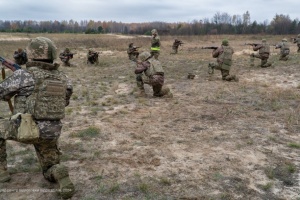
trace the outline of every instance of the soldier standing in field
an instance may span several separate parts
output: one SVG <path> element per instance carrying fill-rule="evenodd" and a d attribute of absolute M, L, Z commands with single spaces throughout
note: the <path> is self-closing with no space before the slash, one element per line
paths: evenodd
<path fill-rule="evenodd" d="M 293 38 L 293 42 L 295 45 L 296 43 L 298 48 L 297 51 L 299 54 L 300 52 L 300 33 L 299 35 L 298 33 L 297 38 Z"/>
<path fill-rule="evenodd" d="M 156 29 L 153 29 L 151 32 L 152 36 L 151 41 L 151 56 L 155 58 L 156 59 L 158 59 L 160 52 L 160 38 Z"/>
<path fill-rule="evenodd" d="M 164 84 L 164 71 L 161 64 L 158 60 L 153 58 L 149 52 L 144 52 L 139 55 L 139 57 L 135 71 L 136 74 L 144 73 L 146 77 L 143 79 L 143 83 L 151 85 L 153 90 L 153 96 L 156 97 L 173 97 L 173 96 L 169 88 L 165 86 L 163 86 Z"/>
<path fill-rule="evenodd" d="M 22 48 L 18 48 L 18 50 L 14 52 L 14 56 L 13 56 L 15 60 L 15 63 L 19 65 L 23 65 L 26 64 L 27 60 L 28 61 L 26 50 L 25 52 Z"/>
<path fill-rule="evenodd" d="M 280 55 L 279 60 L 286 61 L 288 60 L 290 51 L 290 45 L 285 37 L 284 39 L 283 37 L 282 41 L 283 42 L 281 42 L 275 46 L 275 50 L 276 49 L 280 48 Z"/>
<path fill-rule="evenodd" d="M 14 97 L 14 105 L 13 116 L 9 119 L 0 119 L 0 182 L 6 182 L 11 180 L 10 175 L 7 169 L 7 165 L 6 140 L 12 140 L 28 144 L 33 144 L 42 169 L 43 175 L 48 181 L 59 183 L 60 189 L 60 194 L 62 198 L 67 199 L 73 196 L 75 190 L 74 186 L 69 177 L 67 166 L 60 164 L 60 157 L 61 153 L 58 149 L 58 140 L 60 136 L 62 128 L 62 124 L 61 120 L 65 115 L 65 106 L 69 105 L 69 100 L 72 94 L 72 84 L 65 74 L 58 70 L 59 64 L 53 62 L 56 57 L 56 47 L 50 39 L 43 37 L 37 37 L 29 42 L 27 48 L 28 58 L 32 60 L 26 63 L 26 69 L 20 69 L 15 71 L 12 75 L 0 82 L 0 99 L 6 101 Z"/>
<path fill-rule="evenodd" d="M 211 62 L 208 66 L 208 72 L 209 74 L 213 74 L 214 73 L 214 69 L 221 70 L 222 80 L 231 81 L 239 81 L 238 77 L 235 75 L 230 75 L 230 70 L 232 63 L 232 56 L 234 52 L 233 48 L 230 46 L 228 40 L 223 40 L 222 43 L 222 45 L 216 49 L 213 50 L 212 54 L 213 58 L 217 58 L 217 63 Z"/>
<path fill-rule="evenodd" d="M 253 44 L 253 50 L 259 52 L 256 54 L 254 53 L 250 54 L 250 65 L 253 66 L 254 66 L 254 59 L 257 58 L 261 59 L 261 65 L 259 65 L 263 68 L 270 67 L 272 64 L 268 62 L 269 57 L 270 53 L 270 46 L 271 45 L 267 44 L 266 39 L 262 39 L 262 43 L 260 44 Z"/>

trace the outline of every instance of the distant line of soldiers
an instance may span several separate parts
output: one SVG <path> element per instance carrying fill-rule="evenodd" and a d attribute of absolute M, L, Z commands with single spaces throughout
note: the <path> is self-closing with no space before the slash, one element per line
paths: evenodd
<path fill-rule="evenodd" d="M 137 85 L 140 90 L 142 95 L 146 94 L 145 93 L 143 84 L 148 82 L 144 80 L 142 71 L 149 78 L 150 76 L 152 79 L 154 74 L 163 74 L 163 70 L 162 67 L 155 66 L 152 58 L 154 58 L 155 62 L 160 66 L 158 59 L 160 52 L 160 38 L 156 29 L 151 30 L 152 35 L 151 42 L 150 54 L 148 56 L 148 52 L 139 53 L 138 48 L 133 45 L 133 43 L 130 43 L 127 52 L 130 60 L 136 63 L 136 70 L 135 70 Z M 214 70 L 221 70 L 222 80 L 229 81 L 239 81 L 238 75 L 231 75 L 230 70 L 232 63 L 232 56 L 234 52 L 233 48 L 229 44 L 228 40 L 224 39 L 220 47 L 215 47 L 203 48 L 206 49 L 213 49 L 212 57 L 217 59 L 217 63 L 211 62 L 208 65 L 208 72 L 211 76 L 214 72 Z M 252 46 L 253 51 L 257 51 L 257 53 L 250 54 L 250 65 L 254 67 L 254 62 L 255 58 L 261 59 L 260 67 L 264 68 L 272 66 L 272 65 L 268 60 L 270 56 L 270 46 L 267 42 L 266 39 L 262 39 L 261 43 L 245 43 Z M 281 42 L 275 45 L 275 49 L 280 49 L 280 55 L 279 60 L 285 61 L 289 60 L 290 46 L 286 38 L 283 38 Z M 178 47 L 184 43 L 176 38 L 172 46 L 172 54 L 178 54 Z M 298 48 L 297 52 L 300 52 L 300 33 L 297 38 L 293 38 L 293 43 L 297 44 Z M 158 92 L 155 90 L 154 83 L 149 82 L 153 89 L 153 96 L 157 96 Z M 188 78 L 193 79 L 195 75 L 189 72 Z M 143 71 L 140 63 L 147 62 L 147 64 L 143 64 L 144 66 Z M 160 81 L 160 85 L 162 86 L 164 81 Z M 159 81 L 157 78 L 156 80 L 158 83 Z"/>

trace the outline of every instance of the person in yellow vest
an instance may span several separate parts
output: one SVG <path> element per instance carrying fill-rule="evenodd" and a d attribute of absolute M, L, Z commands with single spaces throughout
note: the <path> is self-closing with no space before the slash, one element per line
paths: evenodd
<path fill-rule="evenodd" d="M 156 29 L 153 29 L 151 32 L 152 36 L 151 41 L 151 50 L 150 52 L 152 57 L 155 57 L 153 58 L 158 59 L 160 52 L 160 38 Z"/>
<path fill-rule="evenodd" d="M 212 54 L 213 58 L 217 58 L 217 63 L 211 62 L 208 66 L 209 70 L 208 71 L 209 74 L 213 74 L 214 73 L 214 69 L 221 70 L 222 80 L 229 81 L 234 81 L 238 82 L 239 80 L 237 76 L 235 75 L 230 75 L 230 70 L 232 63 L 232 56 L 234 52 L 233 48 L 230 46 L 228 40 L 223 40 L 222 43 L 222 45 L 216 49 L 213 50 Z"/>

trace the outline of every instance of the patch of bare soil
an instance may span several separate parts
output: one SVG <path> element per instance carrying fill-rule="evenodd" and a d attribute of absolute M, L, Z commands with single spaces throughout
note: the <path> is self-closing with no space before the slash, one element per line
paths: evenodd
<path fill-rule="evenodd" d="M 216 199 L 295 200 L 299 200 L 300 190 L 300 168 L 299 81 L 299 67 L 300 59 L 298 54 L 293 54 L 288 62 L 279 62 L 277 55 L 272 56 L 273 67 L 269 68 L 249 67 L 248 55 L 236 53 L 231 73 L 239 76 L 240 82 L 225 82 L 221 80 L 220 72 L 216 71 L 212 77 L 207 76 L 207 63 L 213 60 L 209 51 L 183 46 L 179 54 L 170 56 L 171 48 L 163 48 L 160 58 L 165 70 L 165 84 L 170 87 L 174 98 L 152 98 L 152 89 L 146 85 L 147 97 L 138 97 L 134 75 L 125 51 L 116 51 L 101 54 L 99 66 L 86 66 L 84 58 L 86 52 L 79 49 L 71 62 L 73 67 L 62 67 L 74 83 L 74 93 L 70 106 L 66 108 L 67 117 L 63 120 L 65 125 L 60 140 L 60 146 L 62 153 L 62 163 L 69 167 L 71 178 L 76 186 L 76 193 L 72 199 L 142 199 L 182 199 L 189 200 Z M 12 181 L 1 185 L 0 199 L 58 199 L 57 184 L 47 182 L 42 176 L 32 147 L 8 141 L 9 169 L 12 174 Z M 189 72 L 195 73 L 196 77 L 192 80 L 186 78 Z M 1 111 L 7 115 L 8 111 L 3 108 L 7 104 L 1 103 Z M 163 44 L 171 43 L 173 41 L 163 41 Z M 97 49 L 104 52 L 109 50 Z M 235 51 L 242 52 L 243 48 Z"/>

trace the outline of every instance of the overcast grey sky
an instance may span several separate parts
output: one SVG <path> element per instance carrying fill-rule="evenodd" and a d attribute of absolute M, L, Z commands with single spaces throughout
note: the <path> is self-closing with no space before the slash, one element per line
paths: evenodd
<path fill-rule="evenodd" d="M 221 0 L 151 0 L 147 1 L 137 0 L 0 0 L 0 5 L 1 9 L 0 16 L 0 20 L 34 20 L 38 21 L 49 20 L 68 20 L 72 19 L 77 21 L 84 20 L 107 21 L 114 21 L 127 23 L 136 22 L 151 22 L 155 21 L 168 22 L 191 22 L 194 20 L 200 20 L 206 18 L 210 19 L 218 12 L 222 13 L 225 12 L 231 15 L 243 15 L 246 11 L 250 11 L 250 19 L 252 23 L 255 19 L 258 23 L 266 21 L 270 22 L 276 14 L 280 14 L 289 15 L 291 19 L 299 19 L 299 15 L 300 1 L 298 0 Z"/>

